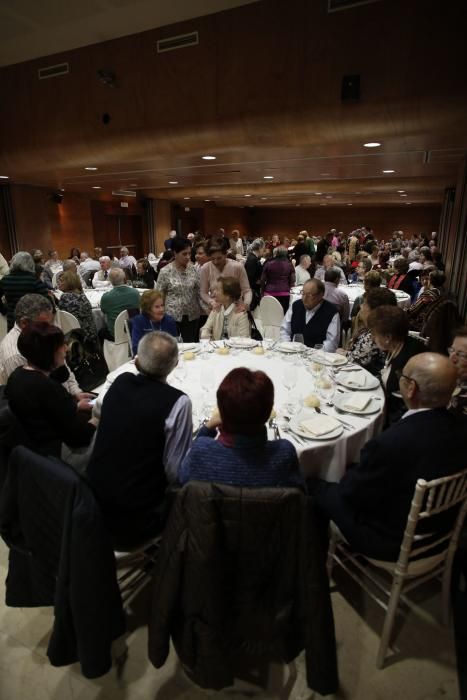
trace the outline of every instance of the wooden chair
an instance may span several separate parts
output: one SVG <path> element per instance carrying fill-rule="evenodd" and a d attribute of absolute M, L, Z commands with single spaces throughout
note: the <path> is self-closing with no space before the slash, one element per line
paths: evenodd
<path fill-rule="evenodd" d="M 457 548 L 461 529 L 467 510 L 467 470 L 428 482 L 420 478 L 417 482 L 397 563 L 371 559 L 353 551 L 335 525 L 331 523 L 331 537 L 328 555 L 328 573 L 331 574 L 333 562 L 339 564 L 386 612 L 376 663 L 377 668 L 383 667 L 398 606 L 400 600 L 407 603 L 403 590 L 407 592 L 436 576 L 442 579 L 442 616 L 444 624 L 448 624 L 449 618 L 450 588 L 453 559 Z M 426 523 L 431 517 L 452 511 L 452 526 L 441 533 L 432 532 L 428 534 L 422 523 Z M 419 532 L 421 524 L 424 532 Z M 454 508 L 459 510 L 457 517 Z M 388 575 L 391 583 L 388 588 Z M 387 598 L 387 603 L 380 595 Z"/>
<path fill-rule="evenodd" d="M 284 317 L 284 313 L 283 308 L 279 302 L 274 297 L 264 296 L 261 300 L 259 308 L 260 308 L 260 318 L 263 337 L 270 338 L 274 340 L 278 340 L 280 336 L 280 327 Z"/>

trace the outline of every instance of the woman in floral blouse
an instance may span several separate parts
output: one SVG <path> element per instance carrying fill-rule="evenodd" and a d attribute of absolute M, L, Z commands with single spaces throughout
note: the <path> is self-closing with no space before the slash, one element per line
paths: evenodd
<path fill-rule="evenodd" d="M 191 256 L 191 247 L 187 239 L 173 238 L 172 249 L 175 259 L 160 271 L 157 282 L 157 289 L 163 293 L 165 298 L 165 307 L 166 313 L 173 317 L 177 323 L 178 331 L 185 342 L 198 342 L 199 319 L 200 315 L 199 298 L 200 285 L 198 273 L 190 260 Z"/>
<path fill-rule="evenodd" d="M 91 304 L 83 292 L 80 279 L 76 272 L 68 271 L 60 275 L 59 285 L 59 289 L 63 292 L 58 302 L 59 309 L 66 311 L 74 315 L 80 323 L 84 336 L 84 342 L 93 345 L 97 343 L 97 330 L 93 316 Z"/>
<path fill-rule="evenodd" d="M 348 350 L 347 356 L 349 360 L 358 364 L 373 374 L 377 376 L 384 367 L 385 355 L 376 345 L 366 324 L 369 312 L 380 306 L 397 305 L 397 300 L 395 294 L 386 288 L 382 287 L 370 289 L 365 293 L 360 309 L 360 318 L 365 325 L 351 340 Z"/>

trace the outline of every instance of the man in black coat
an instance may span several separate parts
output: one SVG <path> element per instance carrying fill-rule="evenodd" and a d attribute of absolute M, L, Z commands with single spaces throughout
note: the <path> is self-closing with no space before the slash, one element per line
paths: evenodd
<path fill-rule="evenodd" d="M 408 409 L 400 421 L 367 443 L 361 453 L 360 463 L 349 469 L 340 483 L 310 482 L 310 489 L 319 508 L 334 521 L 353 549 L 373 558 L 389 561 L 397 560 L 415 486 L 418 479 L 430 480 L 450 475 L 467 468 L 467 421 L 464 416 L 453 416 L 446 408 L 456 383 L 456 374 L 447 357 L 433 353 L 422 353 L 411 358 L 404 367 L 400 377 L 400 390 Z M 449 528 L 450 513 L 446 519 L 438 515 L 438 529 Z"/>
<path fill-rule="evenodd" d="M 333 353 L 338 346 L 340 335 L 340 323 L 338 310 L 335 305 L 324 299 L 325 289 L 324 282 L 314 278 L 304 284 L 302 292 L 302 298 L 294 302 L 289 308 L 283 319 L 280 330 L 280 340 L 289 342 L 297 334 L 303 335 L 305 345 L 312 347 L 318 344 L 323 344 L 324 351 Z"/>

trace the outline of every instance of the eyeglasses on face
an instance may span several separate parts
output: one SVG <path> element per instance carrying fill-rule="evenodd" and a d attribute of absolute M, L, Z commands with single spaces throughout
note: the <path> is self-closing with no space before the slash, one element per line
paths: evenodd
<path fill-rule="evenodd" d="M 301 294 L 302 297 L 315 297 L 320 295 L 320 293 L 318 292 L 306 292 L 302 291 Z"/>
<path fill-rule="evenodd" d="M 458 350 L 452 347 L 447 348 L 449 355 L 456 355 L 459 359 L 466 360 L 467 360 L 467 352 Z"/>
<path fill-rule="evenodd" d="M 404 374 L 401 370 L 396 370 L 396 375 L 399 381 L 403 378 L 404 379 L 407 381 L 411 381 L 412 382 L 418 387 L 418 385 L 415 379 L 414 378 Z"/>

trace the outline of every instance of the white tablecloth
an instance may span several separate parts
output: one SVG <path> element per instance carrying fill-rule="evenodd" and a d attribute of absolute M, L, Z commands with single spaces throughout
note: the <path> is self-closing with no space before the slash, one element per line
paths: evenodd
<path fill-rule="evenodd" d="M 355 284 L 349 285 L 339 285 L 339 289 L 345 292 L 349 299 L 350 305 L 350 314 L 351 314 L 354 302 L 356 298 L 363 295 L 364 291 L 363 285 Z M 398 306 L 404 309 L 408 308 L 411 303 L 410 295 L 402 291 L 398 290 L 397 291 L 391 290 L 396 294 Z M 298 287 L 292 287 L 291 290 L 290 304 L 301 298 L 302 286 Z"/>
<path fill-rule="evenodd" d="M 86 296 L 90 302 L 92 308 L 93 316 L 96 326 L 98 331 L 105 326 L 105 319 L 103 314 L 100 308 L 100 304 L 103 294 L 110 290 L 111 288 L 102 290 L 90 289 L 83 290 Z M 141 294 L 148 290 L 138 288 L 137 291 Z"/>
<path fill-rule="evenodd" d="M 321 406 L 326 413 L 353 426 L 351 430 L 344 429 L 340 437 L 331 441 L 309 441 L 304 445 L 298 443 L 292 432 L 284 432 L 281 428 L 281 413 L 285 403 L 292 401 L 301 407 L 301 402 L 304 396 L 315 392 L 313 378 L 302 360 L 276 352 L 270 355 L 256 355 L 245 350 L 234 355 L 222 356 L 214 352 L 203 356 L 196 356 L 194 360 L 182 362 L 186 370 L 186 377 L 180 377 L 177 368 L 169 377 L 168 382 L 187 393 L 192 401 L 195 428 L 206 410 L 206 406 L 214 407 L 216 403 L 215 393 L 221 381 L 229 371 L 236 367 L 245 366 L 251 369 L 262 369 L 273 381 L 275 392 L 275 408 L 279 415 L 278 419 L 282 437 L 290 440 L 296 447 L 302 471 L 305 476 L 318 476 L 329 481 L 339 481 L 345 472 L 347 465 L 358 460 L 360 452 L 365 443 L 381 430 L 384 405 L 384 393 L 380 387 L 368 393 L 380 397 L 381 408 L 378 413 L 363 417 L 346 414 L 337 414 L 332 406 Z M 93 413 L 99 417 L 103 398 L 115 378 L 122 372 L 137 372 L 134 361 L 130 361 L 113 372 L 109 374 L 106 382 L 101 389 Z M 291 363 L 297 366 L 297 385 L 290 391 L 285 388 L 282 382 L 284 370 Z M 311 417 L 314 413 L 312 409 L 307 409 Z"/>

